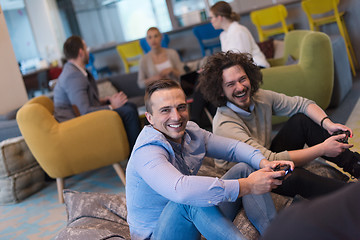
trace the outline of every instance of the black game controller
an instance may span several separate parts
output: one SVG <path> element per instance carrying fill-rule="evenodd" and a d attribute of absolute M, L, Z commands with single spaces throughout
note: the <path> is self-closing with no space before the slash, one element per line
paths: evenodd
<path fill-rule="evenodd" d="M 350 136 L 350 131 L 346 130 L 348 131 L 346 131 L 339 130 L 335 132 L 331 135 L 333 136 L 342 134 L 346 134 L 347 135 L 343 138 L 336 141 L 344 143 L 348 144 L 348 139 Z"/>
<path fill-rule="evenodd" d="M 278 164 L 274 169 L 273 167 L 273 171 L 285 171 L 285 175 L 280 177 L 274 178 L 280 180 L 284 180 L 284 179 L 287 175 L 291 174 L 292 170 L 290 166 L 291 165 L 286 164 L 284 165 Z"/>

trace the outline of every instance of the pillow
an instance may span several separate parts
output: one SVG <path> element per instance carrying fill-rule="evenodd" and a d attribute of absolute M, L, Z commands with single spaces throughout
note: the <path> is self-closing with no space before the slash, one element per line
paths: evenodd
<path fill-rule="evenodd" d="M 115 222 L 122 223 L 126 220 L 127 214 L 126 205 L 125 194 L 109 194 L 101 193 L 79 192 L 65 189 L 63 193 L 68 215 L 68 224 L 82 217 L 91 217 L 103 219 L 109 221 Z"/>
<path fill-rule="evenodd" d="M 299 60 L 296 59 L 290 55 L 289 55 L 285 64 L 286 65 L 291 65 L 298 64 Z"/>
<path fill-rule="evenodd" d="M 273 58 L 274 56 L 274 40 L 272 39 L 267 40 L 262 42 L 257 43 L 260 49 L 264 54 L 267 59 L 269 58 Z"/>
<path fill-rule="evenodd" d="M 117 89 L 114 87 L 110 81 L 105 81 L 103 82 L 97 84 L 97 85 L 99 93 L 99 98 L 103 98 L 108 96 L 112 96 L 114 94 L 118 93 Z"/>
<path fill-rule="evenodd" d="M 281 58 L 284 56 L 284 52 L 285 44 L 283 40 L 274 40 L 274 55 L 273 57 L 274 59 Z"/>
<path fill-rule="evenodd" d="M 88 239 L 130 239 L 129 227 L 126 221 L 127 213 L 125 195 L 124 193 L 116 194 L 97 193 L 79 192 L 65 189 L 63 193 L 68 217 L 67 227 L 61 231 L 56 237 L 55 240 L 66 239 L 73 239 L 77 240 Z"/>

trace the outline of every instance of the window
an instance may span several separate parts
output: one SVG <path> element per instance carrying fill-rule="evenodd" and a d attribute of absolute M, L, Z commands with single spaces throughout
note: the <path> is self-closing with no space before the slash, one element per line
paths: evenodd
<path fill-rule="evenodd" d="M 6 23 L 9 33 L 13 47 L 17 61 L 22 64 L 22 68 L 28 68 L 34 66 L 39 59 L 39 56 L 37 48 L 26 10 L 24 4 L 23 0 L 19 0 L 10 2 L 8 1 L 0 0 Z M 26 66 L 31 64 L 32 66 Z"/>
<path fill-rule="evenodd" d="M 172 27 L 167 7 L 166 2 L 162 0 L 123 0 L 116 4 L 118 9 L 121 26 L 123 33 L 125 41 L 128 41 L 145 37 L 147 29 L 154 26 L 158 27 L 161 32 L 165 32 L 170 31 Z"/>

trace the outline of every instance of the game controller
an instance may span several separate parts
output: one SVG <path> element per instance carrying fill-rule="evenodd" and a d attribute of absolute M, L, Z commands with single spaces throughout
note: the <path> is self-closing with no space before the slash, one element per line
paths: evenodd
<path fill-rule="evenodd" d="M 280 180 L 284 180 L 284 179 L 287 175 L 291 174 L 292 170 L 290 166 L 291 165 L 286 164 L 284 165 L 278 164 L 274 169 L 273 167 L 273 171 L 285 171 L 285 175 L 280 177 L 274 178 Z"/>
<path fill-rule="evenodd" d="M 342 134 L 346 134 L 347 135 L 343 138 L 336 141 L 344 143 L 348 144 L 348 139 L 350 136 L 350 131 L 346 130 L 348 131 L 337 130 L 339 131 L 335 131 L 332 135 L 333 136 Z"/>

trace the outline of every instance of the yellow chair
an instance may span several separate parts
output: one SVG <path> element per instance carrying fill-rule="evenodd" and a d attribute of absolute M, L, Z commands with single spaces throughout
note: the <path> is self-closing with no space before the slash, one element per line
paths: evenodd
<path fill-rule="evenodd" d="M 250 12 L 250 16 L 252 23 L 256 26 L 258 33 L 260 43 L 261 42 L 267 40 L 271 36 L 286 33 L 290 30 L 294 29 L 293 24 L 287 25 L 286 23 L 287 11 L 284 5 L 280 4 L 275 6 L 270 7 Z"/>
<path fill-rule="evenodd" d="M 19 109 L 16 118 L 21 132 L 30 150 L 44 171 L 52 178 L 56 178 L 57 183 L 59 203 L 63 203 L 63 197 L 62 193 L 64 186 L 64 178 L 73 175 L 107 166 L 112 164 L 125 186 L 125 174 L 119 163 L 119 162 L 127 159 L 129 155 L 129 146 L 126 133 L 121 119 L 116 112 L 108 110 L 103 110 L 94 112 L 60 123 L 53 117 L 54 106 L 52 100 L 45 96 L 41 96 L 32 99 Z"/>
<path fill-rule="evenodd" d="M 353 75 L 356 76 L 355 66 L 359 66 L 352 46 L 346 26 L 343 18 L 344 12 L 339 12 L 338 9 L 339 0 L 305 0 L 301 3 L 303 9 L 307 16 L 311 30 L 319 31 L 319 26 L 331 23 L 337 23 L 340 33 L 345 40 L 347 52 L 349 60 Z"/>
<path fill-rule="evenodd" d="M 125 72 L 128 73 L 130 72 L 130 67 L 136 66 L 139 65 L 139 61 L 141 57 L 144 53 L 138 40 L 137 41 L 133 41 L 131 42 L 118 45 L 116 48 L 123 62 L 125 68 Z"/>

